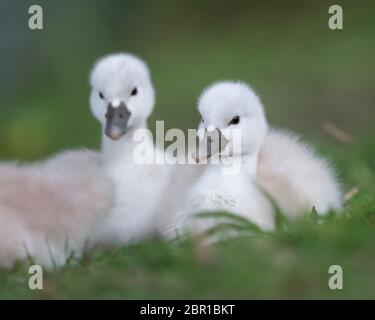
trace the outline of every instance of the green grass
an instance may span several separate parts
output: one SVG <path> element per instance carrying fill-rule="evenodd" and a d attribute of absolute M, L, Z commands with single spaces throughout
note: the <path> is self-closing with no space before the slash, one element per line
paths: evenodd
<path fill-rule="evenodd" d="M 30 291 L 27 285 L 28 281 L 27 264 L 20 264 L 11 272 L 0 271 L 0 298 L 35 298 L 39 299 L 52 298 L 127 298 L 157 299 L 178 298 L 312 298 L 334 299 L 349 298 L 375 298 L 375 201 L 373 194 L 375 187 L 374 163 L 366 155 L 370 149 L 368 145 L 358 149 L 336 146 L 332 153 L 340 169 L 345 169 L 344 188 L 357 187 L 359 192 L 345 204 L 344 212 L 340 215 L 330 214 L 323 218 L 317 218 L 313 212 L 304 216 L 299 221 L 291 222 L 279 216 L 276 231 L 271 233 L 258 232 L 249 222 L 233 219 L 229 221 L 242 231 L 242 236 L 208 246 L 203 245 L 201 239 L 189 237 L 182 239 L 177 243 L 170 243 L 156 239 L 130 246 L 119 247 L 110 252 L 96 250 L 82 259 L 78 264 L 45 273 L 44 290 L 38 291 Z M 343 267 L 344 290 L 330 290 L 328 286 L 328 270 L 331 265 L 339 265 Z"/>

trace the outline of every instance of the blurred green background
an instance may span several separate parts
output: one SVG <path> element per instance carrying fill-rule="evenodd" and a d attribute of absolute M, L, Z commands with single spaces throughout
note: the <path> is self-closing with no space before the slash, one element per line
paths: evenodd
<path fill-rule="evenodd" d="M 149 127 L 154 128 L 155 120 L 165 120 L 167 128 L 196 128 L 198 115 L 195 109 L 197 98 L 204 87 L 219 79 L 237 79 L 249 82 L 262 97 L 271 124 L 292 129 L 300 133 L 334 161 L 345 191 L 355 190 L 347 200 L 343 217 L 328 217 L 325 223 L 307 221 L 278 228 L 275 234 L 226 243 L 209 253 L 203 251 L 193 243 L 175 247 L 158 241 L 120 248 L 111 254 L 99 252 L 76 267 L 47 274 L 45 291 L 33 292 L 26 287 L 28 273 L 23 265 L 12 273 L 0 272 L 0 298 L 89 298 L 359 298 L 375 298 L 375 280 L 374 272 L 375 180 L 375 141 L 374 137 L 375 97 L 375 1 L 171 1 L 106 1 L 102 0 L 22 1 L 0 0 L 0 159 L 34 160 L 43 158 L 61 150 L 79 147 L 100 148 L 100 125 L 90 114 L 88 103 L 88 76 L 93 63 L 101 56 L 112 52 L 129 51 L 139 55 L 149 63 L 157 93 L 157 103 Z M 327 270 L 332 263 L 344 266 L 345 291 L 330 291 L 327 286 Z M 40 4 L 44 11 L 44 31 L 28 30 L 28 9 L 31 4 Z M 328 29 L 328 7 L 333 4 L 340 4 L 344 11 L 344 29 L 336 31 Z M 354 143 L 343 143 L 323 128 L 326 123 L 347 133 Z"/>
<path fill-rule="evenodd" d="M 374 17 L 375 1 L 338 1 L 344 11 L 344 30 L 334 31 L 328 28 L 328 8 L 331 1 L 149 1 L 101 1 L 97 0 L 37 1 L 20 1 L 2 0 L 0 4 L 0 36 L 1 40 L 0 81 L 1 98 L 0 111 L 0 159 L 37 159 L 63 149 L 84 146 L 97 148 L 100 144 L 100 128 L 88 110 L 88 74 L 94 62 L 101 56 L 112 52 L 125 51 L 136 53 L 149 63 L 157 93 L 157 103 L 150 124 L 153 129 L 155 120 L 166 120 L 166 127 L 195 128 L 199 119 L 195 107 L 197 97 L 205 86 L 218 79 L 239 79 L 249 82 L 259 93 L 265 105 L 270 122 L 275 125 L 293 129 L 310 139 L 329 144 L 333 142 L 321 127 L 327 120 L 353 134 L 365 139 L 373 136 L 375 65 Z M 36 2 L 44 9 L 44 30 L 34 32 L 28 28 L 28 7 Z"/>

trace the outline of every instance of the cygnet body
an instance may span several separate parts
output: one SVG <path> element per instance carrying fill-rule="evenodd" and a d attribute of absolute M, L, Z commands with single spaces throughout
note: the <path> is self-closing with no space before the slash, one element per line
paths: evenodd
<path fill-rule="evenodd" d="M 112 206 L 113 195 L 112 182 L 105 174 L 103 169 L 100 154 L 84 150 L 77 150 L 62 153 L 44 162 L 26 165 L 19 165 L 12 163 L 0 164 L 0 266 L 10 268 L 17 261 L 31 257 L 35 263 L 42 265 L 48 268 L 64 265 L 68 259 L 73 261 L 81 255 L 83 250 L 90 242 L 90 238 L 97 225 L 103 222 Z"/>
<path fill-rule="evenodd" d="M 316 154 L 312 148 L 300 139 L 297 135 L 285 130 L 277 129 L 271 129 L 268 133 L 260 151 L 257 174 L 257 181 L 264 191 L 268 193 L 286 216 L 293 217 L 297 217 L 304 213 L 311 211 L 314 206 L 318 214 L 323 215 L 332 210 L 338 212 L 342 209 L 342 196 L 339 184 L 335 175 L 332 165 L 324 158 Z"/>

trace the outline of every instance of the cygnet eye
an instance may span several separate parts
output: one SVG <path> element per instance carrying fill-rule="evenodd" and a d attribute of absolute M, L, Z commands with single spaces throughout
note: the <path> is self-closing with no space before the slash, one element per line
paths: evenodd
<path fill-rule="evenodd" d="M 236 117 L 233 117 L 231 121 L 230 121 L 228 125 L 235 125 L 239 124 L 240 120 L 240 117 L 238 116 L 234 116 Z"/>
<path fill-rule="evenodd" d="M 104 100 L 104 95 L 102 94 L 103 93 L 99 91 L 99 97 Z"/>
<path fill-rule="evenodd" d="M 136 86 L 131 92 L 131 96 L 133 96 L 137 95 L 138 91 Z"/>

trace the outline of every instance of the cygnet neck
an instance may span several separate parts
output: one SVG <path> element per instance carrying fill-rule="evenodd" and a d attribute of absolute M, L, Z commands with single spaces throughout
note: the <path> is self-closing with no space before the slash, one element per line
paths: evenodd
<path fill-rule="evenodd" d="M 147 129 L 147 125 L 146 120 L 140 124 L 136 126 L 132 126 L 119 140 L 113 140 L 111 139 L 103 133 L 102 138 L 102 151 L 104 155 L 110 158 L 115 158 L 122 154 L 131 156 L 134 148 L 139 142 L 134 140 L 133 136 L 136 131 L 140 129 Z"/>
<path fill-rule="evenodd" d="M 251 179 L 255 179 L 256 175 L 258 161 L 258 157 L 259 151 L 246 154 L 238 154 L 219 158 L 219 154 L 215 156 L 215 159 L 211 159 L 212 162 L 209 162 L 209 165 L 215 170 L 220 170 L 220 174 L 227 175 L 245 175 Z M 220 165 L 215 165 L 216 161 L 220 161 Z"/>

